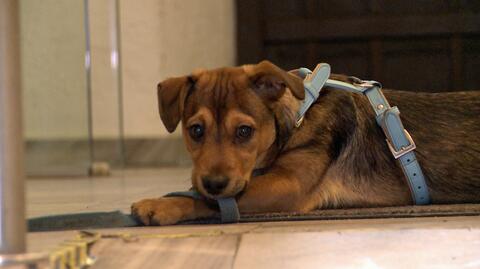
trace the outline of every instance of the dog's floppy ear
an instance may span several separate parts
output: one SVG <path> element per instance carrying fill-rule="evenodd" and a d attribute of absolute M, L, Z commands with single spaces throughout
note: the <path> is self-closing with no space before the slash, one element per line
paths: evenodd
<path fill-rule="evenodd" d="M 193 86 L 194 82 L 191 76 L 185 76 L 183 77 L 169 78 L 159 83 L 157 87 L 158 103 L 160 115 L 162 121 L 166 128 L 170 133 L 174 132 L 176 128 L 182 117 L 184 106 L 185 100 L 191 87 Z"/>
<path fill-rule="evenodd" d="M 254 89 L 260 97 L 269 101 L 274 101 L 279 99 L 285 92 L 288 87 L 294 96 L 299 99 L 304 99 L 305 95 L 303 83 L 302 79 L 283 70 L 269 61 L 265 60 L 251 67 L 248 73 Z"/>
<path fill-rule="evenodd" d="M 290 97 L 298 99 L 304 99 L 305 96 L 303 80 L 299 77 L 285 71 L 268 61 L 263 61 L 256 65 L 244 68 L 251 81 L 253 90 L 264 100 L 273 113 L 276 123 L 277 139 L 277 143 L 284 144 L 288 138 L 295 123 L 297 114 L 297 108 L 292 106 L 292 102 L 288 101 L 290 98 L 282 100 L 287 88 L 289 89 L 291 93 Z"/>

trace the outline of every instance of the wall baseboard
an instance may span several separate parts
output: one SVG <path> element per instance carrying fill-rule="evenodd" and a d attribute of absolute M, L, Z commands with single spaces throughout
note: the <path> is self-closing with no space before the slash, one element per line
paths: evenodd
<path fill-rule="evenodd" d="M 108 162 L 114 169 L 129 168 L 173 166 L 187 166 L 192 164 L 181 137 L 172 137 L 174 138 L 144 139 L 140 138 L 130 139 L 125 139 L 122 146 L 118 140 L 114 139 L 99 139 L 94 141 L 93 146 L 93 154 L 91 154 L 88 140 L 84 139 L 44 140 L 27 140 L 26 145 L 26 155 L 25 160 L 27 175 L 32 176 L 86 176 L 92 162 Z"/>

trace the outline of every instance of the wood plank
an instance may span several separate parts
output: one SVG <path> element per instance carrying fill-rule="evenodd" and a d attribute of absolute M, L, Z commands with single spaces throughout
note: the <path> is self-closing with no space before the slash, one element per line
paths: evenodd
<path fill-rule="evenodd" d="M 264 34 L 263 29 L 262 16 L 263 12 L 262 5 L 263 1 L 251 0 L 236 0 L 237 18 L 237 42 L 237 64 L 247 64 L 256 63 L 264 57 L 263 46 L 263 36 Z"/>
<path fill-rule="evenodd" d="M 450 42 L 448 38 L 419 38 L 421 37 L 398 40 L 386 40 L 382 43 L 383 55 L 382 65 L 384 72 L 382 75 L 381 82 L 385 88 L 391 88 L 399 90 L 440 92 L 449 90 L 451 75 Z"/>
<path fill-rule="evenodd" d="M 304 66 L 308 63 L 307 57 L 310 57 L 306 53 L 304 44 L 280 44 L 282 45 L 265 46 L 265 58 L 271 61 L 285 70 L 294 69 L 299 67 Z"/>
<path fill-rule="evenodd" d="M 271 20 L 266 22 L 265 35 L 266 42 L 291 41 L 314 40 L 325 40 L 343 38 L 395 37 L 410 36 L 429 35 L 471 34 L 480 33 L 480 14 L 462 13 L 464 14 L 449 14 L 417 16 L 369 16 L 355 17 L 347 19 L 336 19 L 314 20 L 303 19 L 297 20 Z M 240 20 L 241 24 L 244 22 Z"/>
<path fill-rule="evenodd" d="M 383 66 L 383 55 L 382 42 L 379 38 L 375 38 L 370 41 L 370 70 L 369 74 L 371 78 L 373 78 L 378 81 L 382 81 L 382 76 L 384 71 Z"/>
<path fill-rule="evenodd" d="M 279 233 L 249 234 L 243 236 L 233 268 L 274 268 L 278 269 L 287 268 L 423 268 L 476 268 L 480 266 L 480 247 L 480 229 L 471 230 L 439 229 L 427 229 L 429 230 L 365 231 L 358 231 L 352 230 L 315 233 Z"/>
<path fill-rule="evenodd" d="M 187 235 L 191 237 L 204 237 L 210 235 L 237 235 L 249 233 L 308 232 L 355 230 L 388 230 L 423 229 L 480 229 L 480 216 L 465 216 L 461 217 L 438 217 L 416 218 L 394 219 L 364 219 L 309 221 L 288 221 L 276 222 L 244 223 L 225 225 L 176 225 L 160 227 L 145 227 L 100 229 L 94 231 L 104 234 L 123 234 L 127 233 L 139 237 L 154 235 L 158 237 L 177 235 Z M 77 235 L 77 231 L 58 231 L 56 232 L 44 232 L 28 233 L 28 242 L 29 252 L 48 251 L 59 245 L 62 241 L 72 239 Z"/>
<path fill-rule="evenodd" d="M 463 69 L 462 69 L 464 81 L 463 82 L 464 86 L 464 90 L 480 90 L 480 78 L 479 74 L 480 58 L 480 38 L 477 36 L 471 36 L 473 37 L 464 38 L 463 41 Z"/>
<path fill-rule="evenodd" d="M 120 239 L 103 239 L 96 244 L 93 249 L 93 254 L 99 258 L 94 268 L 231 268 L 234 263 L 244 265 L 244 259 L 254 260 L 263 259 L 264 253 L 260 251 L 246 258 L 245 254 L 231 252 L 243 244 L 243 235 L 253 238 L 262 238 L 263 234 L 276 237 L 268 247 L 278 256 L 289 256 L 290 262 L 303 266 L 302 262 L 312 247 L 317 248 L 311 241 L 294 238 L 291 246 L 305 250 L 306 255 L 291 256 L 293 252 L 288 252 L 278 245 L 291 235 L 300 234 L 308 234 L 317 241 L 316 237 L 322 237 L 328 244 L 330 249 L 349 254 L 352 249 L 344 241 L 351 241 L 355 238 L 363 237 L 363 248 L 374 250 L 373 245 L 378 244 L 378 237 L 387 233 L 386 240 L 404 235 L 411 238 L 413 234 L 420 234 L 424 237 L 443 239 L 437 236 L 438 231 L 480 231 L 480 216 L 475 217 L 455 217 L 392 219 L 333 220 L 327 221 L 290 221 L 280 222 L 246 223 L 226 225 L 182 225 L 162 227 L 150 227 L 103 229 L 96 231 L 105 235 L 128 234 L 140 237 L 139 241 L 125 243 Z M 28 233 L 29 252 L 34 252 L 51 250 L 65 240 L 73 239 L 76 234 L 75 231 Z M 405 247 L 421 248 L 424 241 L 416 241 Z M 332 241 L 327 241 L 331 234 L 343 235 Z M 471 247 L 468 241 L 464 245 L 459 243 L 460 247 L 464 248 Z M 438 251 L 437 245 L 431 245 L 432 251 Z M 471 237 L 478 239 L 478 235 L 472 232 Z M 275 268 L 275 258 L 270 268 Z M 404 242 L 398 241 L 399 247 Z M 259 247 L 263 246 L 260 239 Z"/>
<path fill-rule="evenodd" d="M 450 39 L 451 53 L 451 63 L 452 69 L 450 90 L 464 90 L 463 80 L 464 82 L 463 73 L 463 43 L 462 39 L 459 35 L 455 35 Z"/>
<path fill-rule="evenodd" d="M 274 18 L 282 19 L 301 18 L 305 16 L 305 14 L 308 10 L 306 1 L 312 1 L 310 0 L 280 0 L 282 1 L 274 0 L 261 0 L 256 2 L 262 2 L 262 19 L 267 18 L 271 19 Z"/>
<path fill-rule="evenodd" d="M 142 239 L 136 242 L 130 242 L 128 243 L 118 239 L 102 240 L 93 247 L 92 252 L 98 258 L 97 262 L 90 268 L 100 268 L 104 269 L 115 268 L 208 268 L 231 268 L 238 244 L 239 236 L 234 236 L 184 238 Z"/>
<path fill-rule="evenodd" d="M 348 0 L 315 0 L 317 7 L 314 11 L 316 15 L 315 18 L 333 18 L 346 17 L 368 15 L 371 11 L 369 3 L 370 0 L 354 0 L 356 1 Z"/>
<path fill-rule="evenodd" d="M 440 0 L 420 0 L 422 1 L 414 0 L 374 0 L 385 15 L 413 15 L 413 14 L 422 16 L 428 14 L 445 14 L 460 10 L 458 7 L 460 1 Z"/>
<path fill-rule="evenodd" d="M 364 231 L 395 230 L 418 229 L 422 230 L 427 229 L 480 229 L 480 216 L 472 216 L 468 217 L 439 217 L 425 218 L 403 219 L 377 219 L 347 220 L 304 221 L 291 221 L 264 223 L 250 230 L 249 233 L 255 232 L 256 233 L 303 232 L 311 232 L 340 231 L 351 230 Z"/>

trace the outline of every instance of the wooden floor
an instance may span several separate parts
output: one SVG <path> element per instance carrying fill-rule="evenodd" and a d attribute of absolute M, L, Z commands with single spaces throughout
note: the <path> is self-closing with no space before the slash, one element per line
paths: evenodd
<path fill-rule="evenodd" d="M 167 168 L 152 170 L 148 169 L 113 171 L 112 176 L 106 177 L 88 177 L 30 178 L 27 181 L 27 213 L 28 217 L 36 217 L 46 215 L 87 212 L 96 211 L 109 211 L 120 210 L 129 213 L 130 205 L 135 201 L 146 198 L 160 197 L 169 192 L 182 190 L 186 190 L 190 187 L 191 183 L 189 179 L 190 173 L 190 168 L 185 167 L 183 168 Z"/>
<path fill-rule="evenodd" d="M 480 216 L 464 217 L 357 220 L 249 223 L 221 225 L 199 225 L 96 230 L 112 238 L 102 239 L 93 246 L 92 253 L 98 258 L 93 268 L 297 268 L 480 268 Z M 31 216 L 51 214 L 105 210 L 126 210 L 133 200 L 175 190 L 188 185 L 188 180 L 177 180 L 188 176 L 188 169 L 168 169 L 156 171 L 124 171 L 121 176 L 99 179 L 35 179 L 28 182 L 28 211 Z M 33 233 L 28 234 L 29 252 L 50 251 L 63 241 L 76 237 L 77 231 Z M 120 237 L 128 234 L 132 240 L 125 240 Z"/>

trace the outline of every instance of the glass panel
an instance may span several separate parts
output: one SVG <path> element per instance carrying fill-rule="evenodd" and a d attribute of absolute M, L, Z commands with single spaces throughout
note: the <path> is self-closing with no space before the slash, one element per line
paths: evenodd
<path fill-rule="evenodd" d="M 119 41 L 118 6 L 117 0 L 91 1 L 86 1 L 88 13 L 87 17 L 88 21 L 87 37 L 89 37 L 90 50 L 91 54 L 91 102 L 93 146 L 93 162 L 98 165 L 93 166 L 101 168 L 105 166 L 97 164 L 108 164 L 116 168 L 121 168 L 123 165 L 123 135 L 122 114 L 120 64 Z"/>
<path fill-rule="evenodd" d="M 92 204 L 102 204 L 103 199 L 124 199 L 125 183 L 123 179 L 123 166 L 121 92 L 118 16 L 118 0 L 94 1 L 71 1 L 63 3 L 51 0 L 44 1 L 22 0 L 20 9 L 21 21 L 22 78 L 24 95 L 23 99 L 26 146 L 26 164 L 29 177 L 27 183 L 27 217 L 38 217 L 46 215 L 87 211 Z M 114 177 L 95 178 L 98 175 L 109 175 L 112 165 L 115 170 Z M 103 186 L 106 181 L 110 186 L 106 192 Z"/>
<path fill-rule="evenodd" d="M 87 174 L 90 161 L 89 141 L 87 84 L 85 68 L 85 52 L 84 5 L 83 1 L 29 0 L 22 0 L 20 4 L 22 86 L 23 92 L 24 128 L 26 143 L 26 161 L 27 175 L 78 175 Z"/>

